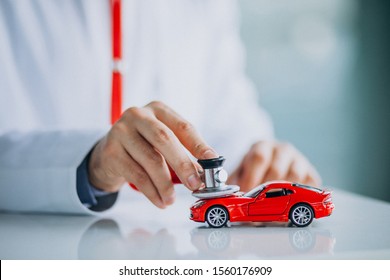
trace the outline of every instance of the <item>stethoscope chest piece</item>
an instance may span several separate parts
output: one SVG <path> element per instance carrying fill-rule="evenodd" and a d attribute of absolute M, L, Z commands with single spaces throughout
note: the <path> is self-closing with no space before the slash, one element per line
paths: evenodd
<path fill-rule="evenodd" d="M 227 173 L 222 166 L 225 160 L 225 158 L 221 156 L 213 159 L 202 160 L 198 160 L 198 162 L 202 167 L 204 171 L 202 175 L 202 179 L 206 187 L 193 192 L 192 195 L 198 198 L 210 198 L 223 197 L 228 196 L 237 192 L 240 188 L 236 185 L 226 185 L 225 183 L 228 177 Z"/>

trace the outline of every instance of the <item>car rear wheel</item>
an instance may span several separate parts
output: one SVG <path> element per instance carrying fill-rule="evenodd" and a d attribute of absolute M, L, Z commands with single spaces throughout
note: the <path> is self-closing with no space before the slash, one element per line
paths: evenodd
<path fill-rule="evenodd" d="M 290 219 L 293 224 L 298 227 L 304 227 L 309 225 L 312 221 L 314 217 L 314 214 L 312 209 L 309 205 L 305 204 L 297 204 L 291 209 L 290 214 Z"/>
<path fill-rule="evenodd" d="M 214 228 L 218 228 L 222 227 L 226 225 L 228 220 L 228 213 L 226 209 L 224 207 L 220 206 L 213 206 L 207 211 L 206 216 L 206 220 L 209 225 Z"/>

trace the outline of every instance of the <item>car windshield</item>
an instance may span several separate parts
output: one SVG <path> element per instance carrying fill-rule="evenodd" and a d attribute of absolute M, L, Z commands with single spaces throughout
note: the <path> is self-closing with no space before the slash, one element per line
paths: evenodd
<path fill-rule="evenodd" d="M 257 196 L 259 192 L 261 192 L 264 188 L 266 184 L 262 184 L 248 192 L 243 195 L 245 197 L 253 197 Z"/>

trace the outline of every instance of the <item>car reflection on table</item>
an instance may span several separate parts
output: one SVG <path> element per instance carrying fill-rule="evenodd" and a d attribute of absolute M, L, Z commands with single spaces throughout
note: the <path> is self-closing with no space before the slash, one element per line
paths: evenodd
<path fill-rule="evenodd" d="M 322 256 L 333 255 L 333 251 L 336 240 L 328 230 L 311 228 L 303 228 L 272 226 L 275 223 L 271 223 L 271 227 L 245 227 L 237 226 L 228 228 L 212 229 L 204 227 L 194 229 L 191 233 L 191 243 L 200 251 L 198 252 L 215 258 L 230 259 L 236 259 L 242 257 L 269 258 L 289 258 L 307 256 Z"/>

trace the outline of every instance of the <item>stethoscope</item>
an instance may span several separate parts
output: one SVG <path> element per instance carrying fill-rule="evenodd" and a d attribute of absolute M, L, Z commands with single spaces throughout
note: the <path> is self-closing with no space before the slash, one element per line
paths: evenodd
<path fill-rule="evenodd" d="M 112 45 L 112 60 L 113 64 L 112 75 L 111 110 L 111 124 L 113 124 L 121 117 L 122 109 L 122 94 L 123 90 L 122 83 L 123 79 L 122 72 L 122 17 L 121 13 L 122 9 L 122 0 L 110 0 L 111 8 Z M 200 190 L 193 192 L 193 196 L 200 198 L 211 198 L 231 195 L 239 190 L 239 186 L 229 185 L 225 185 L 227 175 L 222 166 L 225 159 L 222 157 L 209 160 L 198 160 L 204 171 L 203 178 L 206 187 Z M 173 184 L 181 184 L 180 180 L 174 172 L 170 169 Z M 129 185 L 134 189 L 138 190 L 136 186 L 130 183 Z"/>

